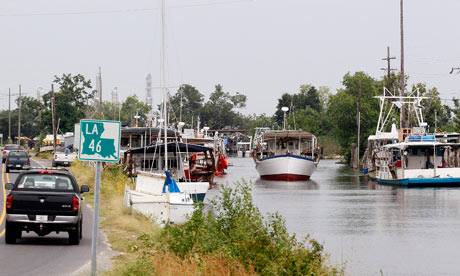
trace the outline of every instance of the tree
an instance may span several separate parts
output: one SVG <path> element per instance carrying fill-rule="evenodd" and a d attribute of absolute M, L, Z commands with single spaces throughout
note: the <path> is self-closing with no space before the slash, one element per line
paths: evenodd
<path fill-rule="evenodd" d="M 30 97 L 24 96 L 20 98 L 21 104 L 21 136 L 28 137 L 32 139 L 40 134 L 40 130 L 39 125 L 40 122 L 39 117 L 39 111 L 42 107 L 41 103 L 37 99 Z M 17 103 L 19 104 L 19 99 L 17 99 Z"/>
<path fill-rule="evenodd" d="M 433 132 L 441 130 L 448 130 L 452 128 L 451 117 L 452 110 L 448 105 L 444 105 L 441 103 L 440 94 L 436 88 L 427 89 L 426 84 L 422 83 L 418 83 L 412 86 L 412 92 L 414 93 L 419 92 L 421 96 L 429 97 L 422 101 L 424 121 L 428 123 L 429 128 L 428 131 Z M 438 128 L 435 130 L 435 126 Z"/>
<path fill-rule="evenodd" d="M 59 119 L 59 128 L 60 132 L 64 133 L 69 131 L 73 132 L 75 123 L 86 117 L 86 110 L 88 101 L 94 97 L 96 91 L 92 90 L 91 81 L 86 79 L 80 74 L 73 76 L 70 74 L 63 74 L 62 77 L 55 76 L 54 82 L 59 87 L 55 94 L 56 124 Z M 52 93 L 51 91 L 44 95 L 43 96 L 43 102 L 42 119 L 40 123 L 40 128 L 51 134 L 53 130 L 52 125 L 51 103 Z"/>
<path fill-rule="evenodd" d="M 147 122 L 147 116 L 150 110 L 149 106 L 143 102 L 139 101 L 136 95 L 133 95 L 128 97 L 122 104 L 120 113 L 121 117 L 121 121 L 123 124 L 127 124 L 131 126 L 136 126 L 136 121 L 135 117 L 136 115 L 140 116 L 138 123 L 139 126 L 144 126 Z"/>
<path fill-rule="evenodd" d="M 196 88 L 187 84 L 185 84 L 180 87 L 175 95 L 171 97 L 170 101 L 170 105 L 178 121 L 181 119 L 180 116 L 181 103 L 182 105 L 182 121 L 186 123 L 191 127 L 192 121 L 196 121 L 196 119 L 199 115 L 203 107 L 204 99 L 204 95 L 199 92 Z"/>
<path fill-rule="evenodd" d="M 200 114 L 200 118 L 203 123 L 211 128 L 217 129 L 226 127 L 227 126 L 237 127 L 241 126 L 244 121 L 244 116 L 240 113 L 234 109 L 244 108 L 246 104 L 247 97 L 244 95 L 237 92 L 235 95 L 223 91 L 222 85 L 215 85 L 215 91 L 211 94 L 209 99 L 204 106 Z"/>
<path fill-rule="evenodd" d="M 300 93 L 291 95 L 287 93 L 283 94 L 281 98 L 278 101 L 277 110 L 275 113 L 275 117 L 278 124 L 283 125 L 284 112 L 280 109 L 283 107 L 289 107 L 289 115 L 290 115 L 298 111 L 303 110 L 308 107 L 319 113 L 322 109 L 322 106 L 320 96 L 317 90 L 314 86 L 307 84 L 300 86 Z"/>
<path fill-rule="evenodd" d="M 330 96 L 328 108 L 328 113 L 332 126 L 332 130 L 340 144 L 342 153 L 349 161 L 351 154 L 351 144 L 357 142 L 357 105 L 359 80 L 361 80 L 362 95 L 361 98 L 361 126 L 360 143 L 361 155 L 364 151 L 368 136 L 375 133 L 379 112 L 379 107 L 378 100 L 374 98 L 378 93 L 378 82 L 363 72 L 357 72 L 352 76 L 349 72 L 344 76 L 343 81 L 344 89 L 340 89 L 336 94 Z"/>
<path fill-rule="evenodd" d="M 454 114 L 453 119 L 453 127 L 454 127 L 453 131 L 458 132 L 460 132 L 460 104 L 458 99 L 454 98 L 453 99 L 454 105 L 454 109 L 452 110 Z"/>

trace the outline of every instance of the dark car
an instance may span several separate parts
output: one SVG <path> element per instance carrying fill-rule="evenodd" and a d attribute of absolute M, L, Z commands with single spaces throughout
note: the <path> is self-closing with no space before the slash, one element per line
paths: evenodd
<path fill-rule="evenodd" d="M 6 144 L 4 148 L 2 154 L 2 163 L 4 163 L 8 154 L 10 150 L 20 150 L 20 146 L 15 144 Z"/>
<path fill-rule="evenodd" d="M 30 167 L 30 160 L 29 156 L 27 152 L 23 150 L 10 150 L 6 158 L 6 171 L 7 173 L 12 170 L 21 170 L 28 166 Z"/>
<path fill-rule="evenodd" d="M 82 198 L 80 194 L 89 191 L 89 187 L 84 185 L 80 189 L 75 178 L 70 172 L 60 169 L 44 170 L 32 169 L 20 173 L 14 184 L 8 183 L 5 188 L 10 191 L 6 198 L 5 242 L 8 244 L 14 244 L 22 235 L 23 231 L 29 232 L 32 231 L 40 236 L 44 236 L 54 232 L 69 232 L 69 244 L 79 244 L 82 234 L 82 230 L 83 216 L 81 206 Z"/>

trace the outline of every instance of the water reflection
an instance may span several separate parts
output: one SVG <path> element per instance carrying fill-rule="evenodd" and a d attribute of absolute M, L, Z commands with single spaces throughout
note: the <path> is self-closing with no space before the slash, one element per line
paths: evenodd
<path fill-rule="evenodd" d="M 254 182 L 254 189 L 261 189 L 284 190 L 315 190 L 319 189 L 318 183 L 317 182 L 313 180 L 305 181 L 280 181 L 266 180 L 259 178 Z"/>
<path fill-rule="evenodd" d="M 369 179 L 357 171 L 336 163 L 332 160 L 322 160 L 309 182 L 290 182 L 268 181 L 260 179 L 250 159 L 234 158 L 234 167 L 229 167 L 227 176 L 216 178 L 219 183 L 231 182 L 244 178 L 253 183 L 253 200 L 262 213 L 271 212 L 280 212 L 286 220 L 288 230 L 300 237 L 310 234 L 324 244 L 325 250 L 331 254 L 332 260 L 339 264 L 345 261 L 348 275 L 380 275 L 380 268 L 384 275 L 458 275 L 458 259 L 460 248 L 456 245 L 460 244 L 460 188 L 424 188 L 420 189 L 381 185 Z M 212 189 L 208 194 L 216 193 Z"/>

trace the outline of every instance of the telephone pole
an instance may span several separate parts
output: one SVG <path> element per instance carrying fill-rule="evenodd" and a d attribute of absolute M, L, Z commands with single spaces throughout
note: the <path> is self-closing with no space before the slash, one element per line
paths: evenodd
<path fill-rule="evenodd" d="M 391 69 L 391 60 L 396 59 L 396 57 L 390 57 L 390 49 L 391 48 L 387 47 L 387 57 L 382 59 L 387 61 L 387 68 L 382 68 L 381 70 L 387 71 L 387 87 L 388 91 L 391 91 L 391 71 L 397 70 L 395 69 Z"/>
<path fill-rule="evenodd" d="M 19 85 L 19 89 L 18 106 L 18 138 L 18 145 L 20 145 L 21 139 L 21 85 Z"/>
<path fill-rule="evenodd" d="M 360 111 L 361 93 L 361 79 L 359 80 L 358 93 L 357 114 L 357 126 L 358 130 L 357 137 L 357 153 L 356 155 L 357 165 L 358 171 L 360 167 Z"/>
<path fill-rule="evenodd" d="M 8 120 L 9 124 L 8 133 L 8 138 L 10 141 L 11 143 L 11 88 L 9 88 L 9 103 Z"/>
<path fill-rule="evenodd" d="M 56 143 L 57 137 L 55 119 L 55 99 L 54 86 L 55 85 L 51 84 L 52 96 L 51 101 L 52 117 L 53 135 L 53 144 L 54 152 L 56 152 Z"/>
<path fill-rule="evenodd" d="M 97 74 L 96 83 L 97 91 L 99 94 L 99 106 L 95 108 L 97 108 L 98 109 L 99 117 L 102 121 L 103 117 L 102 99 L 102 82 L 101 67 L 99 67 L 99 73 Z"/>
<path fill-rule="evenodd" d="M 404 38 L 403 17 L 403 0 L 400 0 L 400 22 L 401 42 L 401 88 L 400 95 L 401 97 L 400 101 L 403 102 L 403 98 L 405 95 L 405 83 L 404 62 Z M 407 125 L 405 113 L 405 107 L 403 103 L 401 105 L 401 127 L 407 127 Z"/>

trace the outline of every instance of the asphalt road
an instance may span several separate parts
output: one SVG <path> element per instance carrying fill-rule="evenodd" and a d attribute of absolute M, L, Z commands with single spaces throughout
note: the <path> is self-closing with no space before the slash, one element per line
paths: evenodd
<path fill-rule="evenodd" d="M 4 243 L 5 207 L 5 202 L 6 192 L 4 188 L 6 183 L 13 183 L 16 179 L 19 173 L 15 171 L 9 173 L 5 173 L 4 163 L 1 167 L 2 171 L 1 177 L 2 187 L 0 192 L 2 203 L 0 209 L 0 261 L 2 264 L 0 271 L 0 276 L 19 275 L 31 275 L 35 276 L 42 275 L 86 275 L 90 272 L 91 250 L 91 243 L 93 219 L 93 211 L 83 204 L 83 238 L 78 245 L 68 245 L 68 233 L 52 233 L 44 237 L 40 237 L 34 233 L 29 233 L 23 232 L 22 238 L 18 240 L 16 245 L 8 245 Z M 104 241 L 103 233 L 99 232 L 98 255 L 98 270 L 105 268 L 111 265 L 109 260 L 111 253 L 109 247 Z M 31 160 L 33 166 L 46 166 L 46 163 Z"/>

